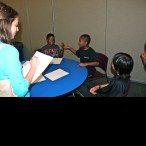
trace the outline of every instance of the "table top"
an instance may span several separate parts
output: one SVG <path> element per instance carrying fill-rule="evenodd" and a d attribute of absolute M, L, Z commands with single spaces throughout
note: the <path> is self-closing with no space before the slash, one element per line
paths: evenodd
<path fill-rule="evenodd" d="M 76 89 L 81 85 L 83 84 L 86 79 L 88 75 L 88 72 L 86 67 L 81 67 L 79 66 L 79 62 L 70 59 L 64 58 L 61 63 L 62 64 L 55 65 L 57 64 L 49 65 L 48 67 L 43 73 L 43 75 L 45 78 L 46 80 L 42 82 L 41 82 L 31 85 L 30 90 L 31 97 L 58 97 L 66 94 L 71 92 L 72 91 Z M 69 73 L 70 74 L 66 76 L 59 79 L 55 81 L 52 81 L 46 77 L 44 75 L 45 75 L 58 69 L 62 69 L 65 71 Z"/>

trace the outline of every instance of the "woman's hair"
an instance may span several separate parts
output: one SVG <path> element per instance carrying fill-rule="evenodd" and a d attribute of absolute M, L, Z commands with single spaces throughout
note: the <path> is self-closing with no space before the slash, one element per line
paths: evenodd
<path fill-rule="evenodd" d="M 50 37 L 56 38 L 55 37 L 55 35 L 51 33 L 47 34 L 46 38 L 47 40 L 51 38 Z"/>
<path fill-rule="evenodd" d="M 12 23 L 19 14 L 14 9 L 7 5 L 2 2 L 0 2 L 0 40 L 6 43 L 10 43 L 11 37 L 11 27 Z"/>
<path fill-rule="evenodd" d="M 115 69 L 119 76 L 125 79 L 129 79 L 130 78 L 130 74 L 132 71 L 134 66 L 134 62 L 132 57 L 129 55 L 125 53 L 117 53 L 113 58 L 113 64 Z"/>

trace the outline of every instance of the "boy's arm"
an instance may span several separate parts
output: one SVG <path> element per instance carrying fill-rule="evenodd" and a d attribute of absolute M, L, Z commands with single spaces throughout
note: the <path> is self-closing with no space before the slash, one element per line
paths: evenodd
<path fill-rule="evenodd" d="M 87 63 L 80 63 L 80 66 L 84 67 L 91 66 L 98 66 L 99 64 L 99 62 L 91 62 Z"/>
<path fill-rule="evenodd" d="M 77 50 L 68 45 L 67 45 L 63 43 L 61 45 L 64 50 L 70 50 L 74 55 L 78 55 L 76 54 Z"/>
<path fill-rule="evenodd" d="M 77 51 L 77 50 L 71 47 L 67 49 L 70 50 L 75 56 Z"/>
<path fill-rule="evenodd" d="M 91 50 L 89 56 L 90 54 L 90 58 L 92 58 L 92 62 L 81 63 L 80 66 L 86 67 L 89 66 L 99 66 L 99 61 L 97 60 L 99 60 L 97 55 L 95 51 L 93 50 Z"/>
<path fill-rule="evenodd" d="M 90 93 L 94 94 L 95 95 L 98 93 L 96 91 L 100 89 L 108 86 L 109 84 L 108 82 L 107 84 L 99 85 L 94 87 L 90 89 Z"/>

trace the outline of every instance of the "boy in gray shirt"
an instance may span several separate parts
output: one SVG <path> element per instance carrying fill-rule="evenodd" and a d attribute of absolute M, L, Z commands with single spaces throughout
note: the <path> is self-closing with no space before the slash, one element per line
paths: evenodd
<path fill-rule="evenodd" d="M 46 38 L 48 44 L 43 47 L 42 48 L 41 50 L 44 54 L 49 55 L 54 58 L 62 58 L 63 56 L 63 50 L 61 50 L 59 46 L 55 44 L 55 38 L 54 34 L 50 33 L 49 33 Z"/>

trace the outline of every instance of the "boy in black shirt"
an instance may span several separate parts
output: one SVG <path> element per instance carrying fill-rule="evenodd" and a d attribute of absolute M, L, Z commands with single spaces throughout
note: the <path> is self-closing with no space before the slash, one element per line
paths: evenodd
<path fill-rule="evenodd" d="M 77 90 L 85 97 L 122 97 L 127 93 L 128 93 L 129 88 L 130 84 L 130 73 L 132 72 L 134 64 L 134 62 L 131 56 L 125 53 L 119 53 L 115 55 L 112 62 L 112 68 L 114 72 L 114 76 L 110 83 L 108 84 L 99 85 L 95 86 L 96 85 L 90 82 L 84 82 L 86 83 Z"/>
<path fill-rule="evenodd" d="M 71 47 L 70 46 L 63 43 L 62 44 L 62 48 L 67 49 L 65 50 L 69 50 L 78 57 L 80 58 L 80 66 L 85 67 L 87 67 L 88 71 L 88 77 L 90 77 L 94 76 L 96 71 L 95 67 L 99 65 L 98 58 L 98 57 L 95 51 L 90 47 L 89 46 L 89 45 L 91 41 L 91 39 L 89 35 L 85 34 L 83 35 L 79 38 L 79 48 L 80 46 L 79 50 L 77 50 Z"/>

